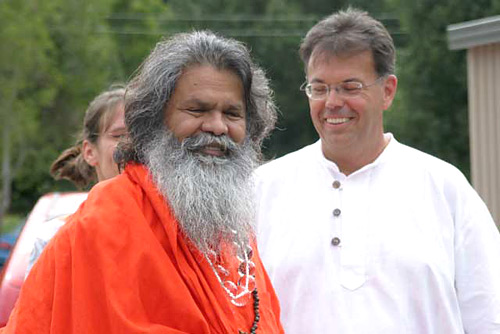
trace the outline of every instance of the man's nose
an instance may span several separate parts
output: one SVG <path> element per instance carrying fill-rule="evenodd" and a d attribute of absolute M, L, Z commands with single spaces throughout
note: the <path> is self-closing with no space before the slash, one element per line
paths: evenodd
<path fill-rule="evenodd" d="M 338 91 L 332 87 L 329 91 L 328 95 L 326 97 L 325 106 L 328 108 L 333 108 L 341 106 L 343 106 L 345 102 L 344 98 L 340 96 Z"/>
<path fill-rule="evenodd" d="M 210 111 L 204 115 L 204 118 L 201 130 L 205 132 L 209 132 L 217 136 L 229 133 L 228 132 L 228 127 L 223 113 L 219 111 Z"/>

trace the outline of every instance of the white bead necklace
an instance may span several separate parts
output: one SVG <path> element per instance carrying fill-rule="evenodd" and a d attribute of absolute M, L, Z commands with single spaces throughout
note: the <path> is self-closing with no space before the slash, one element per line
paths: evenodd
<path fill-rule="evenodd" d="M 237 268 L 239 278 L 236 283 L 230 280 L 230 272 L 223 266 L 222 262 L 217 260 L 218 258 L 217 254 L 213 252 L 209 255 L 204 255 L 210 265 L 216 277 L 224 290 L 229 297 L 232 304 L 241 307 L 246 305 L 252 298 L 252 292 L 256 289 L 255 274 L 255 265 L 251 260 L 253 253 L 252 248 L 239 243 L 235 243 L 237 250 L 237 258 L 239 261 Z"/>

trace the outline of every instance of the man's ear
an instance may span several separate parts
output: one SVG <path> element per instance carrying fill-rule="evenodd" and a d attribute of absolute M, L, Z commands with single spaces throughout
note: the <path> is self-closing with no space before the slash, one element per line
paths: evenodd
<path fill-rule="evenodd" d="M 387 110 L 391 106 L 395 96 L 397 89 L 397 85 L 398 81 L 396 76 L 394 75 L 389 75 L 386 79 L 384 83 L 384 110 Z"/>
<path fill-rule="evenodd" d="M 84 160 L 91 166 L 95 167 L 98 163 L 98 159 L 97 152 L 95 145 L 91 143 L 87 140 L 84 140 L 82 144 L 82 152 Z"/>

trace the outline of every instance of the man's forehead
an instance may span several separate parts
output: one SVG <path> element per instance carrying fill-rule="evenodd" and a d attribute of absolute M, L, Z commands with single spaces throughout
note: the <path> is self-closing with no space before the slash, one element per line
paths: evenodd
<path fill-rule="evenodd" d="M 358 52 L 352 52 L 339 54 L 335 54 L 328 52 L 321 52 L 312 55 L 306 69 L 306 75 L 308 80 L 312 80 L 311 75 L 315 73 L 320 76 L 324 76 L 326 71 L 334 70 L 336 74 L 343 73 L 347 75 L 353 71 L 357 72 L 362 71 L 366 71 L 370 72 L 375 71 L 375 65 L 372 53 L 370 50 L 365 50 Z"/>
<path fill-rule="evenodd" d="M 329 48 L 326 46 L 317 46 L 313 51 L 309 60 L 308 66 L 313 66 L 319 64 L 327 64 L 335 59 L 346 59 L 363 54 L 368 54 L 372 56 L 372 52 L 370 49 L 362 48 L 356 48 L 341 50 L 337 50 Z"/>
<path fill-rule="evenodd" d="M 243 83 L 240 76 L 234 71 L 229 69 L 221 69 L 208 65 L 192 65 L 183 70 L 176 82 L 174 90 L 171 98 L 182 97 L 182 104 L 189 104 L 203 105 L 215 102 L 229 104 L 236 108 L 242 108 L 245 104 Z"/>

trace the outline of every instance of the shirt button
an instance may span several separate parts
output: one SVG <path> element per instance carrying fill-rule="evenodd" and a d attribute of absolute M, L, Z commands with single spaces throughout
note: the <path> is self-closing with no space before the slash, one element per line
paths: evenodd
<path fill-rule="evenodd" d="M 340 216 L 341 212 L 341 210 L 337 208 L 333 210 L 333 215 L 336 217 Z"/>
<path fill-rule="evenodd" d="M 341 241 L 338 237 L 334 237 L 331 242 L 331 243 L 333 246 L 337 246 L 339 245 Z"/>
<path fill-rule="evenodd" d="M 335 189 L 339 189 L 341 185 L 340 181 L 336 180 L 332 183 L 332 187 Z"/>

